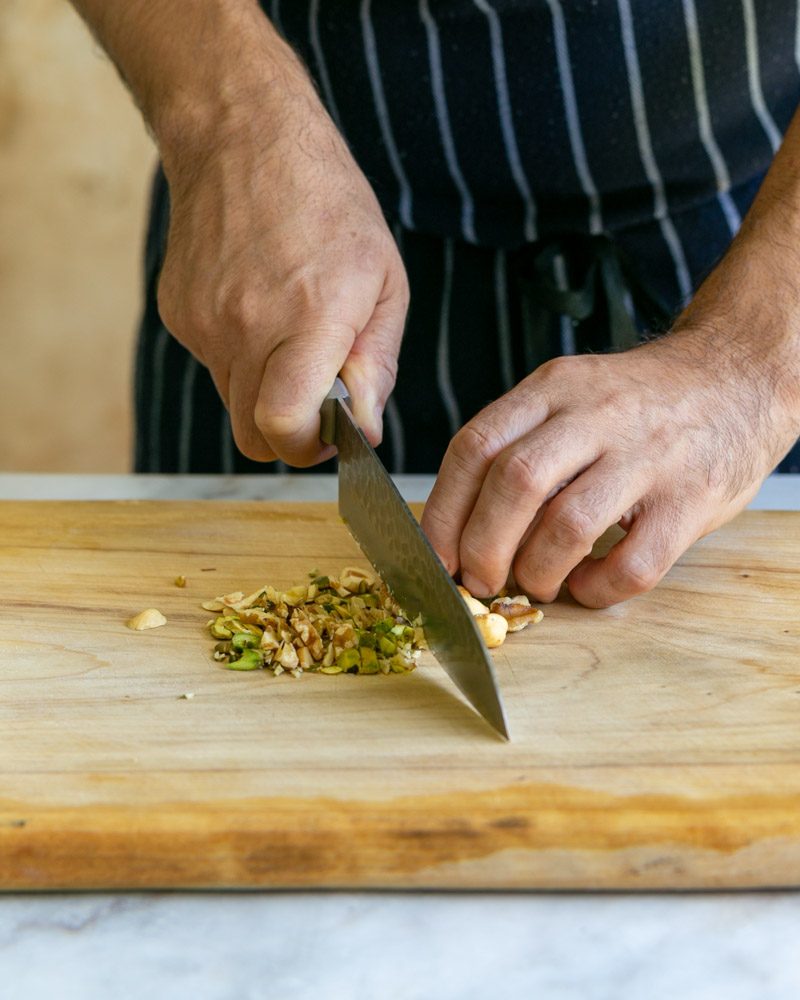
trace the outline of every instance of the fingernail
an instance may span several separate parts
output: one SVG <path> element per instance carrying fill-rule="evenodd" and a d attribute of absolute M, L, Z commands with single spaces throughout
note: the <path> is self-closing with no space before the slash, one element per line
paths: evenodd
<path fill-rule="evenodd" d="M 474 597 L 484 597 L 491 596 L 492 592 L 490 588 L 483 582 L 474 577 L 467 572 L 462 575 L 462 584 Z"/>

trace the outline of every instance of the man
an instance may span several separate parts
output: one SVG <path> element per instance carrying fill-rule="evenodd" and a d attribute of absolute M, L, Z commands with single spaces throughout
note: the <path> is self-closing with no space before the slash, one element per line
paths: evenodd
<path fill-rule="evenodd" d="M 655 5 L 643 0 L 278 0 L 260 6 L 253 0 L 73 0 L 120 68 L 160 147 L 165 180 L 157 181 L 148 255 L 148 298 L 137 372 L 137 469 L 144 471 L 242 470 L 248 460 L 312 466 L 331 457 L 319 440 L 319 406 L 339 371 L 350 389 L 356 418 L 374 444 L 389 430 L 382 453 L 394 470 L 434 471 L 446 450 L 422 525 L 446 566 L 480 597 L 498 591 L 509 573 L 538 601 L 553 600 L 562 583 L 586 606 L 607 606 L 652 588 L 687 546 L 740 511 L 800 434 L 800 121 L 786 127 L 800 96 L 795 50 L 796 6 L 777 0 L 694 0 Z M 628 532 L 603 560 L 589 559 L 592 543 L 614 522 Z M 667 334 L 630 349 L 632 327 L 664 329 L 675 315 Z"/>

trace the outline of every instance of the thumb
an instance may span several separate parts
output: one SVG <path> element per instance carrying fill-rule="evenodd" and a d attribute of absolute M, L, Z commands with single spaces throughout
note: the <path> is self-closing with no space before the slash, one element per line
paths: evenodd
<path fill-rule="evenodd" d="M 368 323 L 356 338 L 341 371 L 342 377 L 350 393 L 354 418 L 374 447 L 382 440 L 383 410 L 395 384 L 398 360 L 408 305 L 408 295 L 401 290 L 379 301 Z"/>

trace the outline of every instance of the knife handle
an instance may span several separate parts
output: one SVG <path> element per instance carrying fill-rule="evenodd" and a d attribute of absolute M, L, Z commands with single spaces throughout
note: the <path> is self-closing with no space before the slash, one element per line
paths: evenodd
<path fill-rule="evenodd" d="M 337 376 L 321 407 L 320 414 L 321 419 L 320 432 L 320 439 L 327 444 L 335 444 L 336 414 L 336 400 L 349 401 L 349 393 L 342 379 Z"/>

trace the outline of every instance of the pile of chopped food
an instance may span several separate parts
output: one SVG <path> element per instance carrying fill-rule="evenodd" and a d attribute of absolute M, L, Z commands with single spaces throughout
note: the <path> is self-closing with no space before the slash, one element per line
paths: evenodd
<path fill-rule="evenodd" d="M 373 573 L 356 568 L 345 568 L 338 578 L 310 573 L 310 582 L 281 592 L 268 584 L 246 597 L 243 592 L 234 592 L 204 603 L 202 607 L 218 616 L 208 621 L 208 630 L 217 641 L 213 658 L 233 670 L 269 669 L 276 677 L 286 671 L 299 678 L 303 672 L 371 674 L 407 673 L 413 670 L 426 644 L 420 617 L 411 621 L 398 605 L 384 583 Z M 503 644 L 506 636 L 542 619 L 542 611 L 531 606 L 527 596 L 499 596 L 487 607 L 462 587 L 458 587 L 489 649 Z"/>
<path fill-rule="evenodd" d="M 238 591 L 202 604 L 205 610 L 219 613 L 208 624 L 209 631 L 218 642 L 213 657 L 232 670 L 268 669 L 276 676 L 286 671 L 298 678 L 303 672 L 372 674 L 407 673 L 413 670 L 425 644 L 420 620 L 409 620 L 396 603 L 383 582 L 373 574 L 357 568 L 345 568 L 337 579 L 312 572 L 309 583 L 281 591 L 267 585 L 247 596 Z"/>

